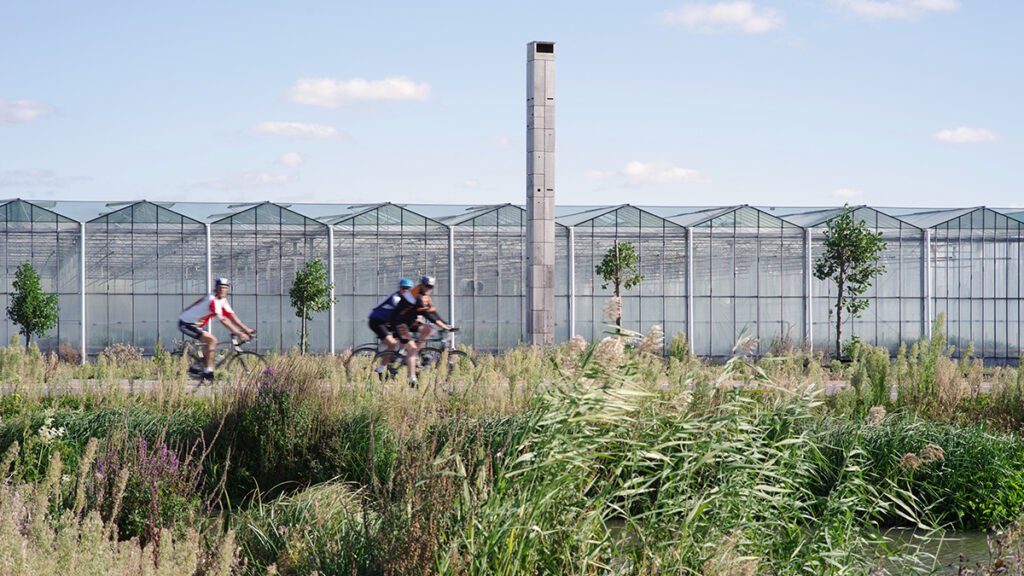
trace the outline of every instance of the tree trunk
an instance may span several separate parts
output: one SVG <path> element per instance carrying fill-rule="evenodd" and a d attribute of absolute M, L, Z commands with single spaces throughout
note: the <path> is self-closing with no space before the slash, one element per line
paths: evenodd
<path fill-rule="evenodd" d="M 621 334 L 622 322 L 622 313 L 621 290 L 621 263 L 619 251 L 619 243 L 616 239 L 615 246 L 615 263 L 616 273 L 615 296 L 619 301 L 620 309 L 616 322 L 618 330 Z"/>
<path fill-rule="evenodd" d="M 29 351 L 29 347 L 31 338 L 31 333 L 29 332 L 25 332 L 25 345 L 26 353 L 30 352 Z"/>
<path fill-rule="evenodd" d="M 836 351 L 837 359 L 842 360 L 842 307 L 843 300 L 842 296 L 845 285 L 842 275 L 837 283 L 838 289 L 836 308 L 836 316 L 837 320 L 836 327 Z"/>
<path fill-rule="evenodd" d="M 300 354 L 304 356 L 306 349 L 306 338 L 307 334 L 306 329 L 306 307 L 302 306 L 300 345 Z"/>

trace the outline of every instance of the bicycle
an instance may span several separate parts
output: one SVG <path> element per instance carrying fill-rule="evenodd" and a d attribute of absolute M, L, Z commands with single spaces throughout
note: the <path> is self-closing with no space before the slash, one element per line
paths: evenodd
<path fill-rule="evenodd" d="M 353 349 L 346 363 L 346 374 L 349 381 L 364 380 L 376 377 L 382 380 L 398 378 L 400 374 L 407 369 L 406 361 L 407 353 L 405 347 L 401 346 L 395 351 L 387 350 L 379 340 L 377 343 L 361 345 Z M 461 363 L 475 368 L 476 361 L 464 351 L 457 349 L 454 344 L 454 335 L 458 328 L 440 329 L 438 336 L 423 340 L 418 337 L 415 341 L 425 343 L 417 354 L 418 371 L 426 370 L 446 357 L 447 374 L 451 374 Z M 386 366 L 382 373 L 377 373 L 375 368 L 383 362 Z"/>
<path fill-rule="evenodd" d="M 233 334 L 229 342 L 219 342 L 214 353 L 214 373 L 221 379 L 235 381 L 249 374 L 254 368 L 266 368 L 268 364 L 264 356 L 254 351 L 243 349 L 241 340 L 238 336 Z M 193 346 L 193 342 L 184 342 L 172 353 L 172 356 L 183 356 L 187 351 L 191 364 L 188 373 L 188 377 L 200 382 L 213 380 L 212 376 L 203 373 L 202 367 L 206 365 L 200 348 Z M 255 340 L 256 336 L 252 334 L 249 341 Z"/>

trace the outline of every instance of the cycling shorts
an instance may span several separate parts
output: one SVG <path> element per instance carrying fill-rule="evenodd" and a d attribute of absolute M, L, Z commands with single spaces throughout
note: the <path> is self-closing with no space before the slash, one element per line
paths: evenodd
<path fill-rule="evenodd" d="M 379 339 L 384 339 L 393 332 L 389 323 L 383 320 L 377 319 L 371 317 L 368 323 L 370 328 Z"/>
<path fill-rule="evenodd" d="M 392 326 L 392 332 L 395 336 L 403 345 L 415 339 L 415 335 L 418 331 L 420 325 L 418 322 L 411 325 L 404 323 L 400 323 Z"/>
<path fill-rule="evenodd" d="M 198 340 L 205 334 L 209 332 L 197 324 L 193 323 L 190 323 L 179 320 L 178 323 L 178 327 L 181 332 L 186 335 L 197 340 Z"/>

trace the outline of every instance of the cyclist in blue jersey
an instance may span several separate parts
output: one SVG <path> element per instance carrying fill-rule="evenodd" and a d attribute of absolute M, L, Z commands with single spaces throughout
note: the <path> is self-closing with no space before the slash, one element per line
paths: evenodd
<path fill-rule="evenodd" d="M 368 321 L 369 326 L 376 336 L 381 339 L 388 351 L 396 352 L 400 343 L 408 348 L 410 341 L 408 328 L 403 325 L 399 326 L 399 320 L 398 311 L 404 301 L 409 301 L 414 284 L 411 280 L 404 278 L 399 282 L 398 290 L 384 299 L 371 311 Z M 415 386 L 415 354 L 407 358 L 407 365 L 411 365 L 410 372 L 410 384 Z M 389 358 L 383 356 L 380 363 L 375 370 L 379 377 L 383 378 L 383 370 Z"/>

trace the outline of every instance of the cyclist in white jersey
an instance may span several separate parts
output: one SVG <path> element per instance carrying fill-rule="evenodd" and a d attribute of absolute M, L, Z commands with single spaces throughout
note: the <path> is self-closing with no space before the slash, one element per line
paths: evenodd
<path fill-rule="evenodd" d="M 226 297 L 230 287 L 230 281 L 225 278 L 218 278 L 215 282 L 214 290 L 196 301 L 182 312 L 178 320 L 178 327 L 183 334 L 198 340 L 204 344 L 204 361 L 203 376 L 212 380 L 213 374 L 214 351 L 218 341 L 208 328 L 209 319 L 216 316 L 225 327 L 242 341 L 248 341 L 250 337 L 256 331 L 247 327 L 237 316 L 232 309 Z"/>

